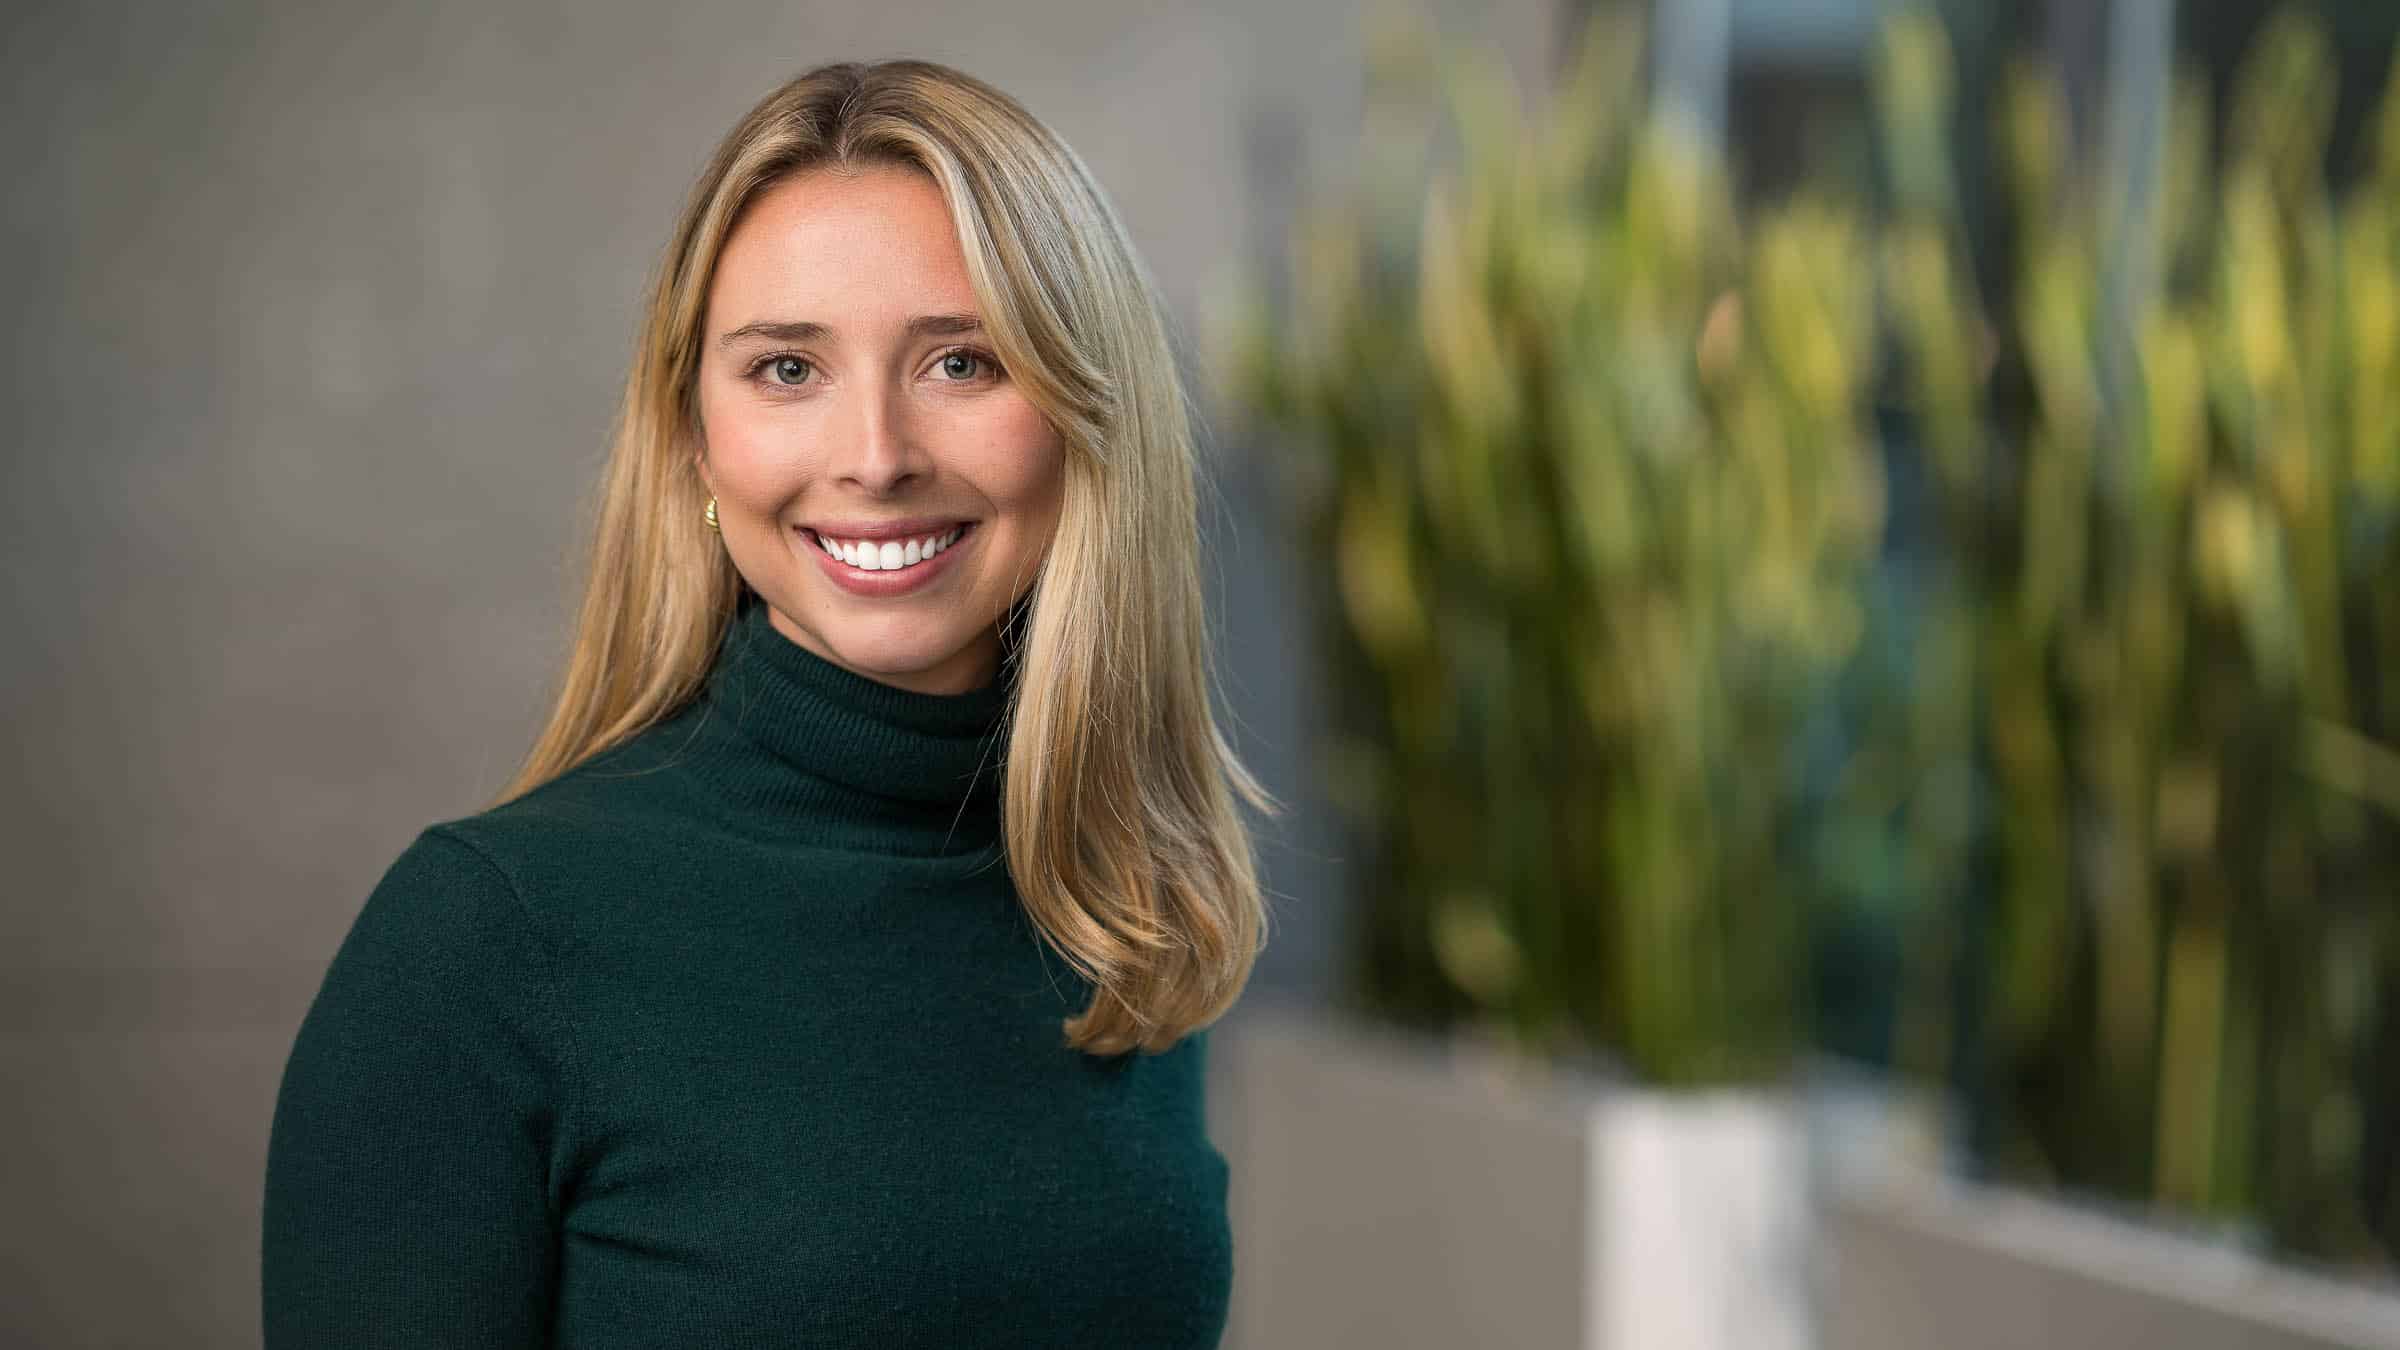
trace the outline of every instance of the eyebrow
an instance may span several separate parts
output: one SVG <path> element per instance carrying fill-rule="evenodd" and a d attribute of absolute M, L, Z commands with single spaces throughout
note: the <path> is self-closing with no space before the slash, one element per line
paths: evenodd
<path fill-rule="evenodd" d="M 830 336 L 832 331 L 827 325 L 811 321 L 762 321 L 744 324 L 721 335 L 719 342 L 720 348 L 729 347 L 745 339 L 761 337 L 780 341 L 800 342 L 821 341 Z M 909 337 L 966 335 L 983 332 L 983 324 L 979 316 L 969 313 L 919 315 L 906 322 L 905 331 Z"/>

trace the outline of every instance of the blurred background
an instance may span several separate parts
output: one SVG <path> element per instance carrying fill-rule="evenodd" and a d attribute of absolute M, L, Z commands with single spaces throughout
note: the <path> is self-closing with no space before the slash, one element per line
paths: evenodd
<path fill-rule="evenodd" d="M 2400 1346 L 2400 98 L 2390 0 L 1665 1 L 851 7 L 699 1 L 662 17 L 634 6 L 21 4 L 3 18 L 12 316 L 1 683 L 21 770 L 0 787 L 0 847 L 11 862 L 0 973 L 0 1341 L 45 1346 L 256 1344 L 259 1191 L 276 1082 L 308 999 L 374 880 L 417 829 L 488 800 L 524 751 L 566 643 L 572 563 L 649 268 L 705 151 L 766 89 L 821 60 L 912 55 L 953 63 L 1014 93 L 1084 154 L 1161 279 L 1207 413 L 1212 566 L 1226 711 L 1238 745 L 1292 810 L 1261 831 L 1276 928 L 1249 995 L 1212 1040 L 1212 1130 L 1234 1166 L 1235 1346 Z"/>

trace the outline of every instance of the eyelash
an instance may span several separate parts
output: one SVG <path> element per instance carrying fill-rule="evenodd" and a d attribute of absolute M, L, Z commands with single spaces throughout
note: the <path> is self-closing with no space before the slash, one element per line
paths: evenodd
<path fill-rule="evenodd" d="M 782 383 L 766 377 L 765 372 L 774 364 L 787 359 L 803 362 L 813 372 L 818 368 L 810 358 L 795 352 L 777 352 L 761 356 L 748 367 L 747 376 L 754 382 L 774 390 L 789 391 L 799 389 L 802 385 Z M 982 362 L 993 379 L 1004 373 L 996 358 L 990 352 L 971 346 L 956 346 L 937 353 L 936 362 L 946 362 L 951 356 L 964 355 Z M 974 380 L 948 380 L 943 383 L 968 384 Z"/>

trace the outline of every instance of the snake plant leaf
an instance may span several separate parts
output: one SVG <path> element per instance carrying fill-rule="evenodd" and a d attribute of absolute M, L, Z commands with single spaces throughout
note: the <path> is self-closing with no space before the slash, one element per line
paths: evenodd
<path fill-rule="evenodd" d="M 2297 204 L 2319 195 L 2310 190 L 2321 174 L 2335 109 L 2336 84 L 2323 75 L 2333 65 L 2330 41 L 2320 21 L 2297 6 L 2284 4 L 2271 14 L 2252 42 L 2236 80 L 2227 128 L 2229 157 L 2260 167 L 2273 177 L 2277 197 Z"/>
<path fill-rule="evenodd" d="M 2154 252 L 2164 275 L 2171 280 L 2194 267 L 2213 235 L 2214 202 L 2209 197 L 2214 113 L 2207 80 L 2187 72 L 2173 79 L 2165 128 L 2161 143 L 2158 197 L 2149 215 L 2156 235 Z"/>
<path fill-rule="evenodd" d="M 1988 363 L 1981 353 L 1975 309 L 1960 285 L 1961 266 L 1954 261 L 1949 235 L 1937 222 L 1909 218 L 1891 224 L 1883 247 L 1886 293 L 1911 368 L 1905 396 L 1913 402 L 1944 491 L 1955 499 L 1973 495 L 1982 475 L 1983 418 L 1981 406 Z"/>
<path fill-rule="evenodd" d="M 1948 34 L 1937 17 L 1919 9 L 1894 14 L 1882 27 L 1875 43 L 1872 70 L 1885 160 L 1892 174 L 1894 203 L 1902 213 L 1943 217 L 1956 208 L 1956 196 L 1944 134 L 1951 123 L 1956 80 Z"/>
<path fill-rule="evenodd" d="M 1599 11 L 1586 23 L 1549 116 L 1549 131 L 1542 145 L 1544 179 L 1567 190 L 1571 201 L 1581 201 L 1596 190 L 1617 159 L 1641 102 L 1641 74 L 1646 26 L 1639 12 L 1628 8 Z"/>
<path fill-rule="evenodd" d="M 1429 638 L 1428 617 L 1414 572 L 1414 562 L 1400 513 L 1378 493 L 1363 487 L 1351 491 L 1343 501 L 1337 526 L 1336 576 L 1352 627 L 1369 652 L 1388 665 L 1404 662 L 1421 650 Z"/>
<path fill-rule="evenodd" d="M 1490 896 L 1475 892 L 1449 893 L 1435 908 L 1432 921 L 1432 948 L 1444 973 L 1461 988 L 1490 1006 L 1506 1002 L 1517 983 L 1523 962 L 1520 947 L 1501 920 Z"/>
<path fill-rule="evenodd" d="M 2049 238 L 2059 213 L 2070 203 L 2066 188 L 2070 149 L 2070 121 L 2066 95 L 2056 75 L 2048 69 L 2017 62 L 2008 69 L 2000 104 L 2000 136 L 2018 210 L 2020 238 L 2038 243 Z"/>
<path fill-rule="evenodd" d="M 2400 501 L 2400 249 L 2400 202 L 2369 195 L 2351 206 L 2344 231 L 2342 292 L 2348 322 L 2345 337 L 2352 362 L 2344 386 L 2349 416 L 2346 475 L 2367 503 L 2387 511 Z"/>
<path fill-rule="evenodd" d="M 2208 445 L 2206 367 L 2203 340 L 2196 321 L 2188 314 L 2170 311 L 2150 315 L 2138 349 L 2146 396 L 2147 434 L 2143 441 L 2146 473 L 2142 481 L 2148 499 L 2154 506 L 2186 498 L 2206 460 Z"/>

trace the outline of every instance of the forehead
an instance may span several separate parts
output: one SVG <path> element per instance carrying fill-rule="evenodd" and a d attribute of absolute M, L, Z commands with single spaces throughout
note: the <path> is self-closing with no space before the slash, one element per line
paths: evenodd
<path fill-rule="evenodd" d="M 719 328 L 764 319 L 821 322 L 838 329 L 883 313 L 916 314 L 933 305 L 964 313 L 976 310 L 975 296 L 945 199 L 929 174 L 903 166 L 875 165 L 862 168 L 820 168 L 782 180 L 752 200 L 737 220 L 721 252 L 709 292 L 711 327 Z"/>

